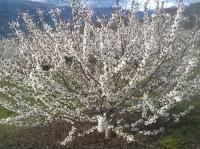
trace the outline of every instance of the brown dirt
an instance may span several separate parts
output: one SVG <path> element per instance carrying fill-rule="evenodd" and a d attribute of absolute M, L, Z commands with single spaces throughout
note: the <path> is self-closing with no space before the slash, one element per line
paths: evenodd
<path fill-rule="evenodd" d="M 124 140 L 122 138 L 118 138 L 114 133 L 111 133 L 111 139 L 107 140 L 104 138 L 104 134 L 96 132 L 96 131 L 90 134 L 83 137 L 76 137 L 74 141 L 64 146 L 59 145 L 58 141 L 63 141 L 66 136 L 67 136 L 69 131 L 72 127 L 70 125 L 62 122 L 55 122 L 45 127 L 33 128 L 25 129 L 15 134 L 15 136 L 12 136 L 9 141 L 7 146 L 3 148 L 6 149 L 146 149 L 150 148 L 146 146 L 136 142 L 128 143 Z M 83 124 L 80 126 L 75 126 L 82 129 L 85 128 L 90 127 L 90 124 Z"/>

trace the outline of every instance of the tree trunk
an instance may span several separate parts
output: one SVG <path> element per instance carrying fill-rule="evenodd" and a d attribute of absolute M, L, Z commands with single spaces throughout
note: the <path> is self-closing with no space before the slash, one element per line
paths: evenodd
<path fill-rule="evenodd" d="M 105 127 L 105 139 L 110 139 L 110 129 L 107 125 L 107 127 Z"/>
<path fill-rule="evenodd" d="M 104 131 L 105 135 L 105 139 L 109 139 L 110 137 L 110 130 L 108 126 L 108 122 L 106 116 L 98 116 L 98 128 L 97 129 L 99 133 L 103 133 Z"/>

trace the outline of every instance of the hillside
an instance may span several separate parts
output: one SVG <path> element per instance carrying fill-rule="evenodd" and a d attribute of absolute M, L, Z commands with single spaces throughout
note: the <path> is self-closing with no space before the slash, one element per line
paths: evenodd
<path fill-rule="evenodd" d="M 187 16 L 189 20 L 188 21 L 186 24 L 187 29 L 188 28 L 190 28 L 194 27 L 194 25 L 197 21 L 198 26 L 200 26 L 200 22 L 196 20 L 196 16 L 200 17 L 200 2 L 192 4 L 191 3 L 190 7 L 186 8 L 185 12 L 185 16 Z"/>
<path fill-rule="evenodd" d="M 194 14 L 199 15 L 200 15 L 200 2 L 196 2 L 198 3 L 191 4 L 186 10 L 185 13 L 191 15 L 196 15 Z"/>
<path fill-rule="evenodd" d="M 9 23 L 12 21 L 16 20 L 20 12 L 26 12 L 26 11 L 30 13 L 31 14 L 35 13 L 37 9 L 47 9 L 48 7 L 48 6 L 42 3 L 29 1 L 25 0 L 0 0 L 0 34 L 3 35 L 3 36 L 8 34 L 9 32 L 10 34 Z"/>

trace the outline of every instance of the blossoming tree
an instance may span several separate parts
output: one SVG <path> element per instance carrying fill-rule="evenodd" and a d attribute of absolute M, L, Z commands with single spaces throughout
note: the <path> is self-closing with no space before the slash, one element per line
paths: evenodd
<path fill-rule="evenodd" d="M 32 16 L 26 13 L 22 15 L 26 28 L 26 32 L 20 30 L 20 25 L 16 22 L 12 23 L 12 27 L 15 29 L 16 37 L 11 41 L 16 48 L 12 52 L 12 56 L 8 57 L 1 55 L 0 68 L 0 105 L 15 113 L 10 117 L 0 120 L 1 123 L 7 124 L 24 125 L 31 126 L 43 124 L 53 120 L 62 120 L 72 124 L 72 129 L 63 144 L 72 139 L 76 129 L 73 124 L 87 122 L 93 124 L 94 127 L 77 135 L 83 135 L 94 131 L 105 132 L 105 136 L 109 138 L 109 130 L 114 131 L 118 135 L 129 141 L 134 141 L 134 133 L 152 134 L 156 134 L 163 130 L 163 127 L 152 130 L 149 126 L 156 123 L 161 118 L 167 120 L 172 117 L 176 122 L 182 116 L 189 112 L 191 107 L 180 113 L 173 114 L 168 111 L 175 106 L 198 92 L 200 88 L 200 79 L 198 75 L 192 73 L 198 63 L 199 51 L 197 47 L 200 35 L 200 31 L 197 27 L 192 30 L 185 30 L 183 27 L 183 6 L 180 2 L 176 15 L 172 16 L 164 12 L 163 6 L 158 5 L 155 14 L 149 17 L 146 10 L 148 2 L 145 5 L 145 16 L 142 21 L 138 19 L 137 12 L 137 6 L 134 0 L 132 2 L 132 7 L 131 12 L 127 15 L 119 8 L 112 14 L 112 18 L 108 19 L 101 19 L 93 20 L 93 12 L 79 5 L 76 0 L 72 0 L 72 9 L 73 19 L 67 22 L 60 17 L 60 11 L 57 9 L 50 11 L 53 23 L 53 25 L 50 25 L 44 21 L 44 15 L 42 11 L 38 11 L 39 20 L 35 23 Z M 125 118 L 129 117 L 129 121 Z"/>

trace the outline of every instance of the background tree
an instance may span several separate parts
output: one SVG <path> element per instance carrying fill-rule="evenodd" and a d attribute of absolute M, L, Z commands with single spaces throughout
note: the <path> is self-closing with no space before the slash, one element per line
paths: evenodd
<path fill-rule="evenodd" d="M 20 24 L 13 21 L 12 26 L 16 33 L 16 38 L 12 40 L 17 48 L 10 58 L 1 57 L 0 79 L 1 83 L 0 89 L 1 97 L 0 104 L 16 114 L 8 118 L 1 119 L 0 123 L 30 126 L 45 124 L 54 120 L 61 120 L 71 123 L 72 127 L 68 137 L 61 144 L 65 144 L 77 135 L 81 136 L 92 132 L 96 130 L 100 132 L 105 132 L 105 136 L 109 138 L 109 130 L 111 130 L 128 141 L 134 141 L 134 133 L 142 133 L 148 135 L 154 135 L 164 130 L 162 127 L 152 130 L 151 125 L 155 124 L 160 118 L 168 120 L 172 117 L 176 122 L 182 116 L 188 113 L 192 107 L 190 107 L 181 113 L 170 114 L 170 109 L 185 100 L 188 100 L 190 96 L 199 92 L 200 86 L 200 80 L 198 75 L 192 73 L 199 61 L 199 51 L 197 47 L 199 40 L 200 30 L 196 28 L 186 31 L 183 27 L 183 5 L 179 4 L 176 16 L 172 16 L 163 12 L 163 7 L 158 6 L 154 15 L 149 16 L 147 12 L 141 23 L 137 15 L 137 4 L 133 0 L 131 12 L 128 16 L 128 24 L 125 23 L 123 11 L 119 9 L 112 14 L 112 18 L 108 19 L 97 19 L 101 27 L 96 27 L 92 19 L 93 14 L 91 10 L 81 6 L 76 0 L 72 2 L 73 20 L 67 22 L 60 17 L 61 10 L 57 9 L 50 11 L 51 16 L 54 23 L 52 27 L 44 21 L 44 15 L 42 11 L 38 10 L 39 22 L 35 23 L 32 16 L 26 13 L 22 15 L 26 28 L 26 33 L 20 30 Z M 92 127 L 85 131 L 77 133 L 76 123 L 91 123 Z M 145 9 L 149 6 L 146 2 Z"/>

